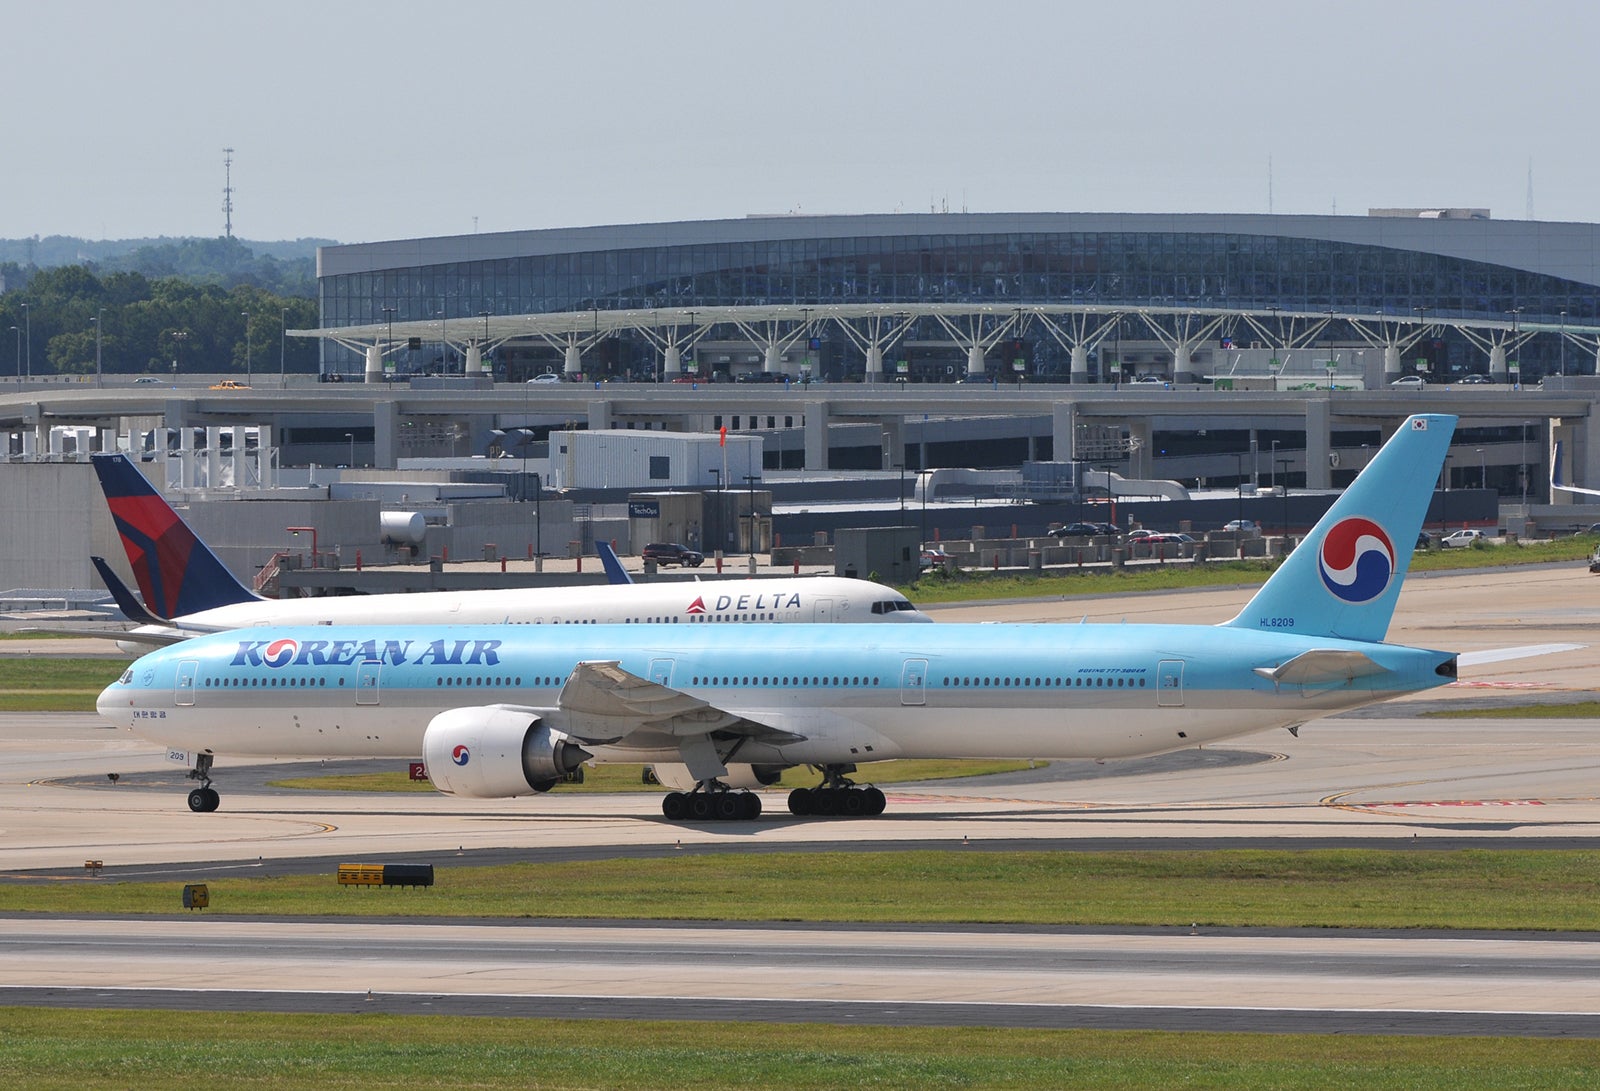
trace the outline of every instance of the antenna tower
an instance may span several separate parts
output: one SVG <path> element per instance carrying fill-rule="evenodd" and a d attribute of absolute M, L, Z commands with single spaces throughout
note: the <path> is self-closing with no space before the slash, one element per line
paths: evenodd
<path fill-rule="evenodd" d="M 231 219 L 233 208 L 231 178 L 231 162 L 234 149 L 230 147 L 223 148 L 225 155 L 225 180 L 223 210 L 225 214 L 225 237 L 232 239 L 232 228 Z"/>
<path fill-rule="evenodd" d="M 1530 156 L 1528 164 L 1528 169 L 1526 203 L 1526 219 L 1532 221 L 1535 217 L 1534 204 L 1533 164 Z"/>

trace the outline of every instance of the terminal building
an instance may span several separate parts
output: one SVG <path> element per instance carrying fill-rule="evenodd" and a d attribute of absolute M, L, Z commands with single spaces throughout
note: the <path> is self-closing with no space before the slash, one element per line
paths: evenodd
<path fill-rule="evenodd" d="M 783 376 L 923 382 L 978 378 L 1058 382 L 1197 381 L 1237 370 L 1252 346 L 1280 369 L 1296 351 L 1333 360 L 1340 349 L 1370 352 L 1370 360 L 1346 360 L 1341 369 L 1370 385 L 1418 372 L 1435 383 L 1474 373 L 1527 384 L 1553 374 L 1594 374 L 1600 306 L 1600 248 L 1596 225 L 1495 219 L 1482 209 L 1386 209 L 1359 216 L 1048 213 L 787 216 L 479 234 L 328 247 L 318 253 L 322 330 L 385 327 L 408 335 L 383 347 L 384 366 L 394 374 L 473 370 L 488 352 L 499 377 L 516 381 L 550 370 L 609 379 Z M 592 337 L 576 326 L 518 337 L 492 318 L 592 313 Z M 325 339 L 323 370 L 355 379 L 368 363 L 357 345 Z"/>

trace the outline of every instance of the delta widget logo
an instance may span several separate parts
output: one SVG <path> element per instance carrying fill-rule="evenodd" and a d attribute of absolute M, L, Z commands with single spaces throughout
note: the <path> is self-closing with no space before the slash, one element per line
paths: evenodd
<path fill-rule="evenodd" d="M 467 765 L 470 759 L 470 749 L 464 744 L 458 745 L 453 749 L 452 756 L 453 763 L 461 767 Z"/>
<path fill-rule="evenodd" d="M 1395 567 L 1395 549 L 1385 530 L 1372 520 L 1362 517 L 1350 517 L 1337 522 L 1324 537 L 1318 553 L 1319 572 L 1326 589 L 1339 600 L 1351 604 L 1364 604 L 1382 595 L 1391 582 Z"/>
<path fill-rule="evenodd" d="M 288 638 L 282 638 L 270 642 L 262 653 L 262 661 L 267 667 L 278 668 L 282 667 L 293 661 L 299 650 L 299 646 L 296 640 Z"/>
<path fill-rule="evenodd" d="M 702 597 L 697 597 L 686 609 L 687 614 L 694 615 L 705 614 L 707 610 Z"/>

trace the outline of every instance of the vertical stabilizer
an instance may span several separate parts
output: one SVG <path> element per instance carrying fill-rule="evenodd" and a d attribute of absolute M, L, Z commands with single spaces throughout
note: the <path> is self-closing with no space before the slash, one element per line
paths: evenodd
<path fill-rule="evenodd" d="M 1453 433 L 1456 417 L 1423 413 L 1409 417 L 1286 560 L 1229 626 L 1380 642 L 1385 635 Z"/>
<path fill-rule="evenodd" d="M 91 458 L 147 610 L 166 621 L 216 607 L 256 600 L 260 597 L 245 587 L 188 527 L 125 455 L 119 454 L 94 454 Z"/>

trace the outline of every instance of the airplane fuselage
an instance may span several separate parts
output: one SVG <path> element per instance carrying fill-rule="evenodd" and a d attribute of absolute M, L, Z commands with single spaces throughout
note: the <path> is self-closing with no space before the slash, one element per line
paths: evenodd
<path fill-rule="evenodd" d="M 1453 655 L 1391 645 L 1224 627 L 1159 625 L 754 626 L 730 642 L 726 628 L 647 624 L 568 628 L 415 626 L 274 629 L 265 640 L 247 630 L 201 637 L 146 656 L 101 695 L 99 711 L 118 725 L 175 748 L 226 755 L 416 758 L 431 719 L 449 709 L 511 705 L 562 727 L 561 688 L 579 664 L 601 661 L 793 736 L 788 741 L 751 741 L 739 751 L 739 761 L 818 765 L 911 757 L 1109 758 L 1159 753 L 1284 726 L 1451 681 Z M 1259 674 L 1312 651 L 1359 653 L 1382 668 L 1364 676 L 1292 684 Z M 678 737 L 644 728 L 619 741 L 586 746 L 601 761 L 678 761 Z"/>

